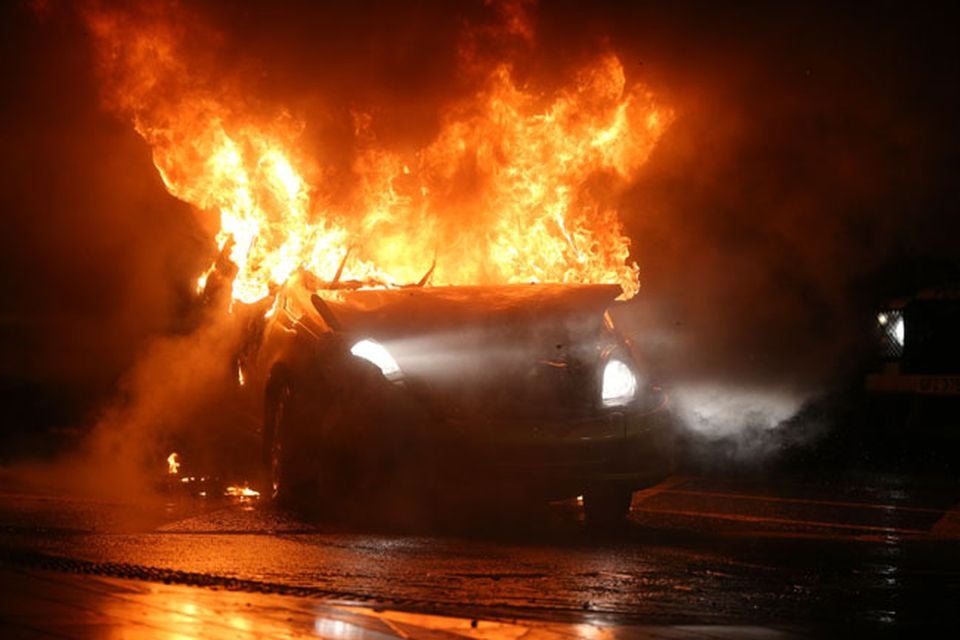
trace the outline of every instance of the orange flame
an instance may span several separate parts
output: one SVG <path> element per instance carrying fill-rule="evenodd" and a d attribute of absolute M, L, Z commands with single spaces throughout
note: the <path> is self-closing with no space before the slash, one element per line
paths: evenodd
<path fill-rule="evenodd" d="M 112 106 L 131 117 L 138 132 L 152 146 L 154 162 L 170 194 L 219 217 L 218 243 L 238 269 L 231 289 L 234 300 L 250 303 L 263 299 L 300 269 L 331 280 L 346 255 L 342 278 L 386 285 L 417 282 L 435 262 L 431 285 L 549 282 L 619 282 L 627 299 L 638 290 L 638 267 L 630 258 L 629 241 L 617 216 L 617 196 L 646 161 L 674 115 L 640 84 L 628 84 L 623 66 L 615 55 L 608 55 L 585 67 L 569 86 L 544 97 L 518 85 L 508 63 L 490 69 L 480 90 L 469 99 L 447 108 L 434 141 L 415 152 L 401 153 L 378 144 L 370 115 L 355 113 L 356 152 L 352 172 L 358 183 L 350 196 L 339 195 L 320 178 L 329 169 L 322 158 L 306 157 L 299 136 L 305 124 L 286 114 L 266 118 L 228 89 L 190 75 L 183 29 L 156 15 L 146 21 L 104 11 L 87 16 L 100 53 Z M 211 270 L 197 278 L 201 290 Z"/>
<path fill-rule="evenodd" d="M 260 496 L 259 492 L 251 488 L 246 484 L 242 486 L 237 486 L 233 485 L 226 488 L 224 492 L 224 496 L 240 498 L 242 500 L 256 498 Z"/>
<path fill-rule="evenodd" d="M 179 457 L 178 453 L 174 452 L 168 456 L 166 460 L 168 465 L 168 475 L 174 475 L 178 474 L 181 464 L 179 461 Z"/>

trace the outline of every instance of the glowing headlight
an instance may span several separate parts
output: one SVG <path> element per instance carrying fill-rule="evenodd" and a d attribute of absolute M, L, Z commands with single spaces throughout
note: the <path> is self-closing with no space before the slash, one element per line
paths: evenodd
<path fill-rule="evenodd" d="M 355 356 L 361 358 L 370 362 L 379 368 L 385 377 L 390 378 L 395 378 L 399 376 L 401 371 L 396 361 L 382 345 L 373 340 L 367 339 L 363 339 L 354 344 L 349 351 Z"/>
<path fill-rule="evenodd" d="M 628 403 L 635 397 L 638 385 L 636 376 L 628 365 L 621 360 L 610 359 L 604 367 L 602 379 L 602 401 L 604 406 L 620 406 Z"/>
<path fill-rule="evenodd" d="M 901 347 L 904 345 L 905 333 L 904 322 L 902 316 L 898 316 L 894 324 L 892 335 L 897 344 Z"/>
<path fill-rule="evenodd" d="M 904 346 L 905 336 L 905 327 L 903 311 L 895 309 L 882 312 L 877 315 L 877 322 L 880 333 L 885 343 L 885 351 L 884 355 L 887 357 L 900 357 Z"/>

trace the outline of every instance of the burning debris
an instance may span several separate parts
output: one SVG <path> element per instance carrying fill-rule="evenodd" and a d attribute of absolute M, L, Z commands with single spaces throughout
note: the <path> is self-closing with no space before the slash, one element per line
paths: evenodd
<path fill-rule="evenodd" d="M 166 459 L 168 467 L 167 473 L 170 475 L 177 475 L 179 471 L 181 465 L 179 461 L 179 456 L 176 452 L 172 452 Z"/>
<path fill-rule="evenodd" d="M 225 496 L 237 498 L 242 501 L 246 501 L 258 498 L 260 497 L 260 492 L 250 488 L 247 484 L 240 486 L 229 486 L 225 489 L 224 494 Z"/>
<path fill-rule="evenodd" d="M 223 480 L 214 476 L 186 474 L 180 475 L 183 464 L 180 454 L 176 452 L 171 452 L 166 459 L 167 468 L 165 476 L 159 484 L 162 493 L 167 496 L 186 495 L 201 498 L 214 498 L 218 497 L 227 498 L 244 503 L 259 499 L 260 491 L 251 487 L 249 482 L 243 482 L 235 484 L 225 484 Z"/>

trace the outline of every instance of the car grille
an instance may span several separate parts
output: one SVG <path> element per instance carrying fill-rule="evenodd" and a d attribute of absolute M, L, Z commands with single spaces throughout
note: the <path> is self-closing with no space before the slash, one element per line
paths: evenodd
<path fill-rule="evenodd" d="M 438 412 L 453 418 L 487 417 L 492 419 L 533 420 L 566 420 L 587 417 L 597 412 L 599 391 L 595 368 L 579 363 L 544 359 L 517 363 L 514 367 L 465 372 L 443 381 L 423 381 L 429 387 L 428 398 Z"/>
<path fill-rule="evenodd" d="M 506 387 L 502 384 L 492 386 L 487 390 L 485 406 L 480 408 L 483 412 L 496 417 L 511 417 L 531 419 L 564 419 L 581 417 L 593 411 L 599 391 L 588 367 L 575 363 L 561 363 L 543 360 L 532 363 L 522 371 L 516 371 Z"/>

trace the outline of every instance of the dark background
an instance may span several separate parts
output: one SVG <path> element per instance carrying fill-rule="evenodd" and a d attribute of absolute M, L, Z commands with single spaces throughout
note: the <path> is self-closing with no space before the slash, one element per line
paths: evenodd
<path fill-rule="evenodd" d="M 903 2 L 839 3 L 689 3 L 549 2 L 535 10 L 536 41 L 515 51 L 519 77 L 547 92 L 584 60 L 608 49 L 620 54 L 630 81 L 642 81 L 675 109 L 677 118 L 623 203 L 622 214 L 641 272 L 643 288 L 633 308 L 637 331 L 675 332 L 674 369 L 679 373 L 741 380 L 774 379 L 812 389 L 829 387 L 855 370 L 869 334 L 872 310 L 882 299 L 954 274 L 958 252 L 957 196 L 958 24 L 947 7 Z M 193 280 L 211 259 L 212 242 L 190 207 L 168 196 L 150 160 L 150 151 L 128 122 L 102 108 L 91 46 L 73 3 L 3 3 L 0 152 L 0 397 L 6 456 L 34 446 L 32 435 L 89 424 L 151 337 L 183 331 L 191 309 Z M 191 16 L 217 36 L 201 43 L 224 78 L 242 77 L 252 96 L 266 104 L 285 105 L 306 119 L 317 146 L 334 146 L 349 109 L 358 105 L 374 114 L 390 144 L 415 145 L 431 139 L 439 108 L 471 90 L 473 78 L 456 62 L 466 23 L 474 25 L 481 42 L 497 15 L 481 3 L 418 2 L 268 3 L 202 3 Z M 496 41 L 483 50 L 495 57 Z"/>

